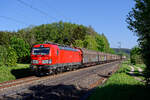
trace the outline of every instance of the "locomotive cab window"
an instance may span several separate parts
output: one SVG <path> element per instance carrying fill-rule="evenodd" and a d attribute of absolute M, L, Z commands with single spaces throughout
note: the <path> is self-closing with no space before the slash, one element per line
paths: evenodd
<path fill-rule="evenodd" d="M 50 51 L 50 48 L 44 47 L 36 47 L 38 48 L 33 48 L 33 49 L 32 51 L 33 55 L 48 55 Z"/>

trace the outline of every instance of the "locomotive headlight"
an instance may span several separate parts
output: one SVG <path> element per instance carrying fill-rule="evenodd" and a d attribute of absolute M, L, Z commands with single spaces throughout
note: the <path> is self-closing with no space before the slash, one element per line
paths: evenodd
<path fill-rule="evenodd" d="M 51 58 L 50 60 L 42 60 L 42 63 L 45 64 L 51 64 L 52 62 Z"/>
<path fill-rule="evenodd" d="M 44 64 L 48 64 L 48 60 L 42 60 L 43 65 Z"/>
<path fill-rule="evenodd" d="M 52 62 L 51 58 L 48 62 L 50 65 Z"/>
<path fill-rule="evenodd" d="M 32 60 L 33 65 L 34 64 L 38 64 L 39 63 L 38 60 Z"/>

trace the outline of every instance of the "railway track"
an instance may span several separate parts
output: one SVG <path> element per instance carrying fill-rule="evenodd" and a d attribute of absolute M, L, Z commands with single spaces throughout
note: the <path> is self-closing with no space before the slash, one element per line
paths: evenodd
<path fill-rule="evenodd" d="M 13 80 L 1 83 L 0 84 L 0 90 L 3 89 L 8 88 L 12 86 L 14 86 L 18 84 L 21 84 L 25 82 L 32 81 L 38 79 L 38 77 L 32 76 L 28 77 L 22 78 L 21 79 Z"/>
<path fill-rule="evenodd" d="M 7 99 L 5 98 L 9 97 L 18 98 L 18 94 L 20 98 L 20 94 L 21 95 L 25 93 L 32 94 L 31 87 L 37 87 L 37 91 L 39 87 L 38 87 L 39 85 L 46 86 L 55 86 L 61 84 L 70 84 L 74 85 L 79 89 L 84 88 L 86 90 L 90 89 L 101 83 L 105 78 L 101 76 L 102 77 L 98 79 L 98 81 L 93 80 L 93 84 L 92 82 L 86 86 L 82 86 L 82 81 L 86 81 L 86 78 L 91 77 L 91 75 L 97 75 L 102 74 L 104 75 L 105 73 L 105 76 L 109 74 L 111 72 L 112 74 L 115 68 L 119 63 L 120 62 L 114 62 L 107 64 L 97 65 L 92 67 L 88 67 L 86 68 L 80 69 L 73 71 L 62 73 L 56 75 L 52 75 L 43 77 L 37 77 L 33 76 L 25 78 L 12 81 L 1 83 L 0 84 L 0 97 Z M 50 90 L 51 90 L 52 87 L 48 87 L 40 90 L 40 94 L 42 95 L 43 94 L 44 96 L 44 92 Z M 31 97 L 31 95 L 28 95 L 28 97 Z M 112 67 L 113 66 L 115 67 Z"/>

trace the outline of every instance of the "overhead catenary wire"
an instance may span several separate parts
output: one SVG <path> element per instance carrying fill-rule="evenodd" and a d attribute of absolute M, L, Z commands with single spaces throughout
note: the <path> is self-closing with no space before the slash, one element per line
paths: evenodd
<path fill-rule="evenodd" d="M 41 1 L 48 7 L 53 8 L 51 9 L 55 10 L 55 14 L 56 13 L 65 19 L 69 21 L 71 21 L 71 19 L 67 17 L 59 10 L 49 5 L 49 3 L 45 0 Z"/>
<path fill-rule="evenodd" d="M 49 17 L 49 18 L 57 20 L 55 17 L 51 16 L 46 12 L 38 8 L 34 7 L 31 5 L 27 3 L 22 0 L 17 0 L 18 2 L 36 11 L 45 16 Z"/>
<path fill-rule="evenodd" d="M 18 23 L 27 25 L 28 24 L 24 22 L 13 18 L 12 17 L 4 16 L 0 16 L 0 18 L 1 18 L 13 21 Z"/>

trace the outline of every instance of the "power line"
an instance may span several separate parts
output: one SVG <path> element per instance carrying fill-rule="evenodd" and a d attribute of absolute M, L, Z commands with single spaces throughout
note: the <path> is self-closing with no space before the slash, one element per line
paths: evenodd
<path fill-rule="evenodd" d="M 0 18 L 1 18 L 13 21 L 19 23 L 28 25 L 27 24 L 27 23 L 21 21 L 10 17 L 4 16 L 0 16 Z"/>
<path fill-rule="evenodd" d="M 60 14 L 57 14 L 63 17 L 67 20 L 71 21 L 71 19 L 65 16 L 64 17 L 64 13 L 63 15 L 61 11 L 57 11 L 59 10 L 53 7 L 48 5 L 50 4 L 47 3 L 47 1 L 43 0 L 43 2 L 46 6 L 47 4 L 47 7 L 51 7 L 54 11 L 55 9 L 55 14 L 56 12 Z"/>
<path fill-rule="evenodd" d="M 31 5 L 21 0 L 17 0 L 18 2 L 34 10 L 42 14 L 43 15 L 48 16 L 46 17 L 51 17 L 51 18 L 56 20 L 56 18 L 51 16 L 49 16 L 49 14 L 43 11 L 38 8 L 34 7 Z"/>

